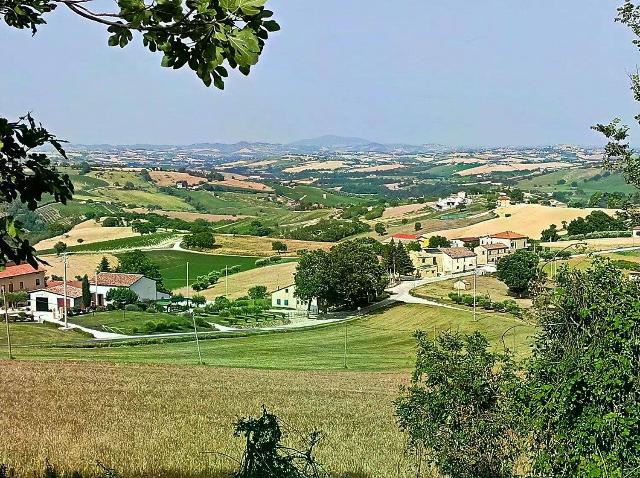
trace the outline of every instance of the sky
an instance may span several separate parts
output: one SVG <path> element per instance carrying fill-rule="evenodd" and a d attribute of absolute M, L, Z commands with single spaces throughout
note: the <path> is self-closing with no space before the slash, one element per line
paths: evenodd
<path fill-rule="evenodd" d="M 627 28 L 612 21 L 622 0 L 539 0 L 526 2 L 510 0 L 460 0 L 453 2 L 430 0 L 269 0 L 267 4 L 283 28 L 272 36 L 251 76 L 231 75 L 224 91 L 205 87 L 191 71 L 160 68 L 161 55 L 145 50 L 139 36 L 125 49 L 108 47 L 106 27 L 78 18 L 60 6 L 35 36 L 0 24 L 0 116 L 16 117 L 30 111 L 51 131 L 73 143 L 152 144 L 253 141 L 286 142 L 328 134 L 363 137 L 377 142 L 437 143 L 455 146 L 543 145 L 560 144 L 598 145 L 603 141 L 589 126 L 620 116 L 629 123 L 637 112 L 629 89 L 628 74 L 635 70 L 639 53 Z"/>

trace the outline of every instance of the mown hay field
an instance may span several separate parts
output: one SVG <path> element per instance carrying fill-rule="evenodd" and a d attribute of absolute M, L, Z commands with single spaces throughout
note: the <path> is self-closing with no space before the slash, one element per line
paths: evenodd
<path fill-rule="evenodd" d="M 96 459 L 113 468 L 123 477 L 214 478 L 225 476 L 238 465 L 229 457 L 240 458 L 243 440 L 233 437 L 233 424 L 239 417 L 259 414 L 263 404 L 279 416 L 290 429 L 305 432 L 317 429 L 324 433 L 316 456 L 335 477 L 364 478 L 401 478 L 415 476 L 404 452 L 405 437 L 397 430 L 392 401 L 398 396 L 400 385 L 408 381 L 408 375 L 399 373 L 309 372 L 265 371 L 165 365 L 144 365 L 68 362 L 15 362 L 0 362 L 2 373 L 0 428 L 4 437 L 0 444 L 0 462 L 5 462 L 23 476 L 30 476 L 42 470 L 47 459 L 64 471 L 96 472 Z M 294 432 L 288 444 L 297 445 L 301 438 Z"/>

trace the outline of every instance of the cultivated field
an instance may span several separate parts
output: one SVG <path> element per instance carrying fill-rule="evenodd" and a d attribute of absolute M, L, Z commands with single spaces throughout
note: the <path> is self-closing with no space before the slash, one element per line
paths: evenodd
<path fill-rule="evenodd" d="M 226 220 L 234 221 L 246 218 L 250 216 L 239 215 L 217 214 L 212 214 L 181 211 L 171 211 L 151 210 L 143 208 L 136 208 L 132 209 L 125 209 L 125 211 L 130 212 L 141 213 L 139 214 L 152 213 L 172 218 L 181 219 L 190 222 L 200 219 L 211 222 L 214 222 Z"/>
<path fill-rule="evenodd" d="M 296 262 L 287 262 L 245 271 L 228 276 L 228 280 L 226 283 L 223 276 L 213 287 L 197 293 L 211 300 L 219 296 L 226 296 L 231 299 L 235 299 L 247 295 L 248 289 L 256 285 L 261 285 L 266 286 L 269 292 L 294 283 L 294 275 L 297 264 Z M 186 286 L 175 291 L 183 294 L 187 293 Z M 196 293 L 191 291 L 192 294 Z"/>
<path fill-rule="evenodd" d="M 329 250 L 333 245 L 333 243 L 284 239 L 276 239 L 264 237 L 231 235 L 215 235 L 216 245 L 215 254 L 226 254 L 268 256 L 275 254 L 272 247 L 273 241 L 279 241 L 287 244 L 287 250 L 284 255 L 291 256 L 295 256 L 299 250 L 314 250 L 318 249 Z"/>
<path fill-rule="evenodd" d="M 169 171 L 150 171 L 149 174 L 155 184 L 161 187 L 175 187 L 177 181 L 186 181 L 189 186 L 193 186 L 208 182 L 205 178 L 194 176 L 188 173 Z"/>
<path fill-rule="evenodd" d="M 386 208 L 383 212 L 382 219 L 388 219 L 397 218 L 412 214 L 427 208 L 427 204 L 421 204 L 411 204 Z"/>
<path fill-rule="evenodd" d="M 240 179 L 236 177 L 237 178 L 226 178 L 222 181 L 212 181 L 211 184 L 214 185 L 232 188 L 237 189 L 244 189 L 262 192 L 272 192 L 273 188 L 261 183 L 244 179 Z"/>
<path fill-rule="evenodd" d="M 488 164 L 475 167 L 457 172 L 458 175 L 463 176 L 467 176 L 501 172 L 510 172 L 536 170 L 543 170 L 565 168 L 569 167 L 570 163 L 558 162 L 542 162 L 540 163 L 491 164 Z"/>
<path fill-rule="evenodd" d="M 53 237 L 39 242 L 35 245 L 36 250 L 41 250 L 52 249 L 55 244 L 60 241 L 64 242 L 69 246 L 80 244 L 88 244 L 110 240 L 138 236 L 130 227 L 110 227 L 106 228 L 92 220 L 87 220 L 77 225 L 67 233 L 62 235 Z M 79 238 L 83 241 L 78 242 Z"/>
<path fill-rule="evenodd" d="M 509 230 L 524 234 L 535 239 L 539 238 L 542 230 L 546 229 L 549 225 L 553 223 L 560 227 L 563 220 L 568 222 L 579 217 L 585 217 L 596 209 L 564 208 L 557 208 L 533 204 L 520 204 L 497 209 L 496 212 L 500 217 L 478 223 L 470 226 L 452 229 L 433 231 L 431 235 L 441 235 L 449 238 L 479 236 Z M 600 209 L 608 214 L 612 215 L 617 211 L 609 209 Z"/>
<path fill-rule="evenodd" d="M 334 170 L 339 169 L 345 167 L 346 163 L 342 161 L 337 161 L 312 161 L 304 163 L 299 166 L 290 167 L 282 170 L 286 173 L 297 173 L 306 171 L 325 170 Z"/>
<path fill-rule="evenodd" d="M 92 278 L 102 258 L 106 256 L 112 266 L 117 265 L 117 258 L 111 254 L 107 253 L 88 253 L 86 254 L 69 254 L 67 260 L 68 265 L 67 268 L 69 277 L 72 278 L 76 275 L 87 275 Z M 48 276 L 54 275 L 63 276 L 64 270 L 63 261 L 61 256 L 53 255 L 44 255 L 39 257 L 46 261 L 49 265 L 45 267 Z"/>
<path fill-rule="evenodd" d="M 239 417 L 260 414 L 262 404 L 281 417 L 290 429 L 302 432 L 321 431 L 323 435 L 316 456 L 335 476 L 355 478 L 407 478 L 415 475 L 404 452 L 405 438 L 398 430 L 394 417 L 393 401 L 398 395 L 399 386 L 409 380 L 407 374 L 385 373 L 259 371 L 202 367 L 156 366 L 69 362 L 2 362 L 2 374 L 0 427 L 4 432 L 0 445 L 0 462 L 6 462 L 21 476 L 30 476 L 43 469 L 46 458 L 66 470 L 96 474 L 96 459 L 113 468 L 124 478 L 158 477 L 177 478 L 226 478 L 237 463 L 224 455 L 239 459 L 244 440 L 233 437 L 233 424 Z M 301 438 L 294 431 L 288 444 L 298 446 Z"/>

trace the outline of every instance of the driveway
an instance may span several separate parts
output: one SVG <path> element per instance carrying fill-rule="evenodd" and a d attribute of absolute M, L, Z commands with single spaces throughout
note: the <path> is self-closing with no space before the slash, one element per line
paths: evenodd
<path fill-rule="evenodd" d="M 386 290 L 391 294 L 389 299 L 398 302 L 413 304 L 422 304 L 454 310 L 468 310 L 465 309 L 445 304 L 434 301 L 413 296 L 410 292 L 414 289 L 421 286 L 460 277 L 464 277 L 473 275 L 473 271 L 451 275 L 424 279 L 411 281 L 404 281 L 393 287 Z"/>

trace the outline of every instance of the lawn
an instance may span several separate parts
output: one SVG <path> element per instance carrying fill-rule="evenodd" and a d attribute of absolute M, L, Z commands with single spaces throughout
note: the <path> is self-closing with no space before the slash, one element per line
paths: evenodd
<path fill-rule="evenodd" d="M 161 333 L 188 332 L 193 331 L 193 323 L 191 319 L 180 316 L 176 314 L 160 313 L 135 312 L 129 311 L 116 310 L 78 316 L 70 318 L 70 322 L 79 325 L 98 330 L 102 330 L 129 335 Z M 161 321 L 168 327 L 155 328 Z M 203 328 L 199 327 L 199 330 L 211 330 L 209 327 Z M 149 327 L 153 324 L 154 327 Z"/>
<path fill-rule="evenodd" d="M 489 296 L 493 301 L 515 300 L 521 307 L 531 307 L 531 300 L 527 299 L 519 299 L 508 294 L 508 287 L 494 276 L 484 275 L 477 277 L 476 284 L 477 296 L 485 295 Z M 413 291 L 415 296 L 453 303 L 448 296 L 449 293 L 454 292 L 453 285 L 458 279 L 445 280 L 421 286 Z M 473 294 L 473 276 L 462 278 L 468 285 L 467 290 L 460 291 L 461 294 Z"/>
<path fill-rule="evenodd" d="M 227 267 L 239 265 L 242 271 L 249 270 L 255 268 L 256 257 L 223 255 L 203 254 L 181 251 L 162 251 L 147 251 L 143 253 L 148 256 L 152 262 L 158 266 L 166 287 L 171 290 L 178 289 L 185 286 L 186 282 L 186 263 L 189 262 L 189 280 L 191 284 L 195 281 L 197 276 L 205 275 L 212 271 L 220 271 Z"/>
<path fill-rule="evenodd" d="M 480 319 L 474 323 L 471 311 L 447 309 L 422 305 L 399 305 L 344 324 L 334 324 L 312 329 L 200 340 L 203 359 L 208 365 L 227 367 L 304 370 L 339 370 L 344 367 L 345 347 L 345 328 L 347 336 L 347 365 L 350 370 L 367 371 L 394 371 L 411 369 L 415 361 L 413 332 L 417 329 L 423 329 L 431 333 L 438 333 L 450 329 L 468 333 L 478 330 L 484 332 L 496 347 L 501 348 L 501 335 L 507 331 L 506 342 L 521 357 L 527 355 L 534 328 L 505 314 L 483 313 L 479 315 Z M 102 360 L 124 362 L 167 363 L 193 364 L 197 362 L 195 342 L 179 342 L 148 345 L 108 347 L 87 349 L 69 348 L 35 348 L 22 350 L 19 357 L 24 358 L 91 360 Z"/>
<path fill-rule="evenodd" d="M 43 345 L 73 343 L 88 341 L 91 337 L 77 331 L 62 331 L 57 326 L 50 324 L 42 324 L 31 322 L 18 322 L 9 324 L 12 346 L 18 349 L 18 354 L 20 354 L 19 349 L 23 347 L 30 347 Z M 0 354 L 2 354 L 2 358 L 6 357 L 7 351 L 7 335 L 3 318 L 0 328 Z"/>
<path fill-rule="evenodd" d="M 228 478 L 237 464 L 225 455 L 239 459 L 244 441 L 233 436 L 233 424 L 240 417 L 259 414 L 263 404 L 283 419 L 288 429 L 294 431 L 285 444 L 299 446 L 301 438 L 295 431 L 307 433 L 318 428 L 323 434 L 316 451 L 317 457 L 333 476 L 343 478 L 407 478 L 415 476 L 408 457 L 403 453 L 406 439 L 399 431 L 394 416 L 393 400 L 398 396 L 400 385 L 408 381 L 408 374 L 386 373 L 258 371 L 204 367 L 68 362 L 15 362 L 2 362 L 2 374 L 0 428 L 4 432 L 0 445 L 0 461 L 15 469 L 16 476 L 33 476 L 42 470 L 47 459 L 70 476 L 72 471 L 82 471 L 84 476 L 96 476 L 96 459 L 114 469 L 121 478 L 159 477 L 166 478 Z"/>

